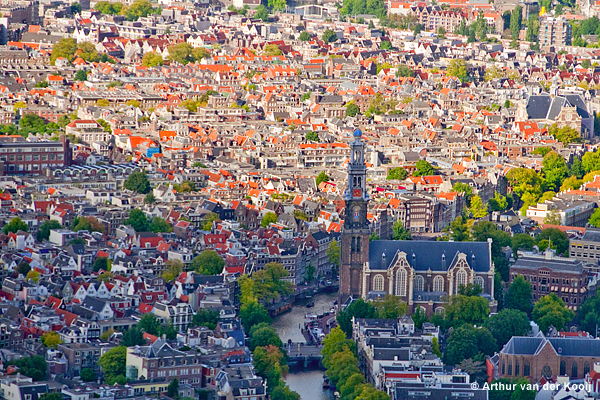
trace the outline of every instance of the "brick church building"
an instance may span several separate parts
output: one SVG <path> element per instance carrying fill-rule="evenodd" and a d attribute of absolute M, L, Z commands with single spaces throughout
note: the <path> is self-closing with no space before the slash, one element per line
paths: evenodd
<path fill-rule="evenodd" d="M 496 304 L 494 297 L 494 267 L 491 256 L 491 242 L 394 241 L 390 240 L 380 240 L 368 241 L 371 232 L 367 215 L 367 209 L 369 198 L 366 188 L 366 167 L 364 161 L 365 144 L 361 139 L 362 133 L 358 129 L 354 134 L 354 141 L 350 143 L 351 150 L 348 168 L 348 186 L 345 193 L 345 202 L 346 210 L 341 241 L 340 300 L 344 301 L 350 296 L 354 298 L 378 298 L 388 294 L 398 296 L 407 303 L 410 313 L 419 307 L 424 309 L 428 314 L 445 312 L 445 304 L 450 295 L 457 294 L 460 285 L 475 284 L 480 285 L 484 296 L 490 300 L 490 306 L 494 311 Z"/>
<path fill-rule="evenodd" d="M 592 339 L 588 336 L 545 337 L 541 332 L 534 337 L 512 337 L 500 352 L 498 364 L 498 373 L 500 377 L 512 378 L 523 377 L 528 378 L 531 382 L 536 383 L 543 377 L 549 380 L 555 380 L 557 376 L 566 376 L 572 379 L 584 379 L 586 375 L 592 371 L 594 364 L 600 362 L 600 340 Z"/>

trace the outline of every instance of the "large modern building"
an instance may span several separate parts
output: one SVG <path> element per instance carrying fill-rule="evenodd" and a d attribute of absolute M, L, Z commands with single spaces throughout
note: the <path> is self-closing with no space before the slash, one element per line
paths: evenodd
<path fill-rule="evenodd" d="M 62 141 L 27 141 L 22 136 L 8 136 L 0 137 L 0 174 L 5 175 L 36 175 L 45 174 L 48 168 L 68 166 L 71 165 L 72 157 L 69 141 L 65 136 Z"/>
<path fill-rule="evenodd" d="M 558 17 L 546 16 L 541 18 L 540 17 L 539 40 L 540 46 L 544 47 L 553 46 L 571 46 L 571 26 L 569 21 L 563 17 Z"/>
<path fill-rule="evenodd" d="M 351 155 L 348 171 L 348 187 L 345 193 L 346 212 L 342 234 L 340 281 L 340 300 L 345 301 L 347 297 L 377 298 L 389 294 L 397 296 L 407 303 L 410 311 L 414 311 L 418 307 L 422 308 L 428 313 L 443 313 L 445 304 L 449 296 L 457 294 L 461 285 L 476 284 L 480 286 L 484 296 L 490 300 L 490 306 L 494 309 L 496 304 L 494 297 L 494 267 L 492 263 L 490 242 L 455 242 L 368 240 L 371 233 L 366 213 L 369 198 L 365 186 L 366 167 L 364 163 L 364 143 L 361 139 L 362 133 L 358 129 L 354 134 L 355 140 L 350 143 Z"/>
<path fill-rule="evenodd" d="M 600 229 L 586 228 L 583 237 L 570 239 L 570 244 L 569 253 L 570 257 L 574 258 L 580 261 L 584 264 L 584 268 L 591 272 L 600 272 Z"/>

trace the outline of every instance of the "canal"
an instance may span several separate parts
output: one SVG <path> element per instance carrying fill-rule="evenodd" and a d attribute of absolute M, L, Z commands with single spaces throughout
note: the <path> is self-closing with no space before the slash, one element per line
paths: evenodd
<path fill-rule="evenodd" d="M 337 297 L 336 293 L 323 294 L 316 295 L 314 299 L 315 306 L 311 308 L 307 308 L 301 303 L 294 306 L 291 311 L 274 318 L 272 326 L 277 329 L 278 334 L 284 343 L 290 339 L 294 342 L 305 342 L 305 339 L 301 332 L 305 318 L 307 312 L 320 314 L 329 311 Z M 329 400 L 333 399 L 333 393 L 329 390 L 322 390 L 323 374 L 323 370 L 307 370 L 301 366 L 290 368 L 290 372 L 285 379 L 291 390 L 298 392 L 303 400 Z"/>

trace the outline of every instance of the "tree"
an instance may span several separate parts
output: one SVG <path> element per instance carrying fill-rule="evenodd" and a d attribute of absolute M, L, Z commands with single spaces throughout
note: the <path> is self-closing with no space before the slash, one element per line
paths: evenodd
<path fill-rule="evenodd" d="M 170 282 L 177 278 L 185 269 L 185 265 L 179 260 L 169 260 L 165 263 L 166 265 L 165 271 L 163 271 L 162 276 L 166 282 Z"/>
<path fill-rule="evenodd" d="M 397 168 L 390 169 L 388 172 L 387 179 L 390 180 L 403 180 L 407 178 L 408 174 L 408 173 L 405 169 L 401 167 L 397 167 Z"/>
<path fill-rule="evenodd" d="M 501 211 L 499 212 L 505 211 L 508 207 L 508 202 L 506 197 L 501 195 L 499 192 L 495 192 L 495 194 L 493 198 L 492 198 L 488 201 L 488 205 L 492 212 L 493 211 Z"/>
<path fill-rule="evenodd" d="M 134 326 L 124 331 L 121 341 L 121 345 L 127 347 L 135 346 L 140 345 L 147 345 L 146 341 L 143 336 L 143 331 L 136 326 Z"/>
<path fill-rule="evenodd" d="M 532 295 L 532 291 L 531 284 L 527 281 L 526 281 L 522 275 L 517 275 L 514 279 L 512 283 L 510 284 L 504 300 L 505 302 L 505 307 L 522 311 L 529 315 L 533 308 L 531 303 Z"/>
<path fill-rule="evenodd" d="M 505 281 L 508 280 L 509 270 L 508 262 L 503 252 L 503 248 L 512 244 L 510 235 L 502 230 L 497 228 L 496 225 L 489 221 L 481 221 L 474 225 L 471 232 L 473 240 L 484 242 L 491 238 L 492 242 L 491 250 L 492 254 L 492 258 L 497 270 L 501 273 L 502 277 Z"/>
<path fill-rule="evenodd" d="M 323 182 L 328 182 L 330 179 L 328 175 L 323 171 L 319 173 L 319 174 L 316 178 L 316 183 L 317 187 Z"/>
<path fill-rule="evenodd" d="M 470 359 L 464 359 L 455 367 L 468 374 L 469 374 L 471 382 L 477 382 L 481 385 L 486 381 L 487 375 L 486 365 L 482 361 Z"/>
<path fill-rule="evenodd" d="M 43 334 L 41 339 L 43 344 L 48 348 L 52 348 L 56 349 L 58 345 L 58 344 L 62 343 L 62 341 L 58 333 L 54 331 L 50 331 L 52 332 L 47 332 Z"/>
<path fill-rule="evenodd" d="M 458 182 L 453 185 L 452 190 L 458 193 L 462 193 L 464 195 L 467 206 L 471 204 L 471 200 L 474 194 L 472 186 L 466 183 L 460 182 Z"/>
<path fill-rule="evenodd" d="M 440 358 L 442 358 L 442 354 L 440 348 L 438 339 L 435 337 L 433 337 L 432 340 L 432 353 L 439 357 Z M 413 319 L 414 321 L 414 318 Z"/>
<path fill-rule="evenodd" d="M 582 165 L 585 172 L 590 172 L 595 171 L 600 176 L 600 149 L 595 152 L 587 152 L 583 155 L 582 160 Z M 585 176 L 584 179 L 585 182 Z M 593 179 L 593 174 L 592 177 Z"/>
<path fill-rule="evenodd" d="M 148 231 L 156 233 L 165 233 L 172 232 L 173 228 L 167 221 L 160 217 L 153 217 L 151 221 L 148 226 Z"/>
<path fill-rule="evenodd" d="M 557 124 L 554 124 L 549 127 L 548 132 L 551 135 L 557 140 L 565 145 L 565 146 L 571 143 L 576 143 L 581 141 L 581 135 L 575 129 L 567 125 L 560 128 L 558 128 Z"/>
<path fill-rule="evenodd" d="M 282 51 L 277 45 L 273 44 L 267 44 L 269 45 L 265 45 L 263 51 L 264 55 L 271 56 L 278 56 L 283 55 Z"/>
<path fill-rule="evenodd" d="M 597 290 L 593 297 L 588 297 L 581 307 L 579 308 L 577 316 L 578 321 L 582 330 L 592 333 L 595 337 L 597 326 L 600 326 L 600 292 Z"/>
<path fill-rule="evenodd" d="M 588 222 L 592 226 L 597 228 L 600 227 L 600 208 L 596 208 L 598 209 L 595 209 L 590 218 Z"/>
<path fill-rule="evenodd" d="M 109 350 L 99 358 L 98 363 L 105 375 L 105 382 L 111 385 L 118 381 L 125 382 L 126 364 L 126 356 L 127 348 L 124 346 L 119 346 Z"/>
<path fill-rule="evenodd" d="M 50 235 L 50 230 L 55 229 L 60 229 L 62 228 L 61 224 L 57 221 L 53 220 L 48 220 L 41 224 L 36 235 L 37 240 L 40 242 L 45 241 L 43 240 L 48 240 Z"/>
<path fill-rule="evenodd" d="M 4 234 L 15 233 L 19 231 L 29 232 L 29 226 L 18 217 L 15 217 L 11 219 L 9 223 L 4 226 L 2 230 Z"/>
<path fill-rule="evenodd" d="M 296 392 L 292 390 L 286 385 L 277 385 L 273 390 L 271 394 L 271 399 L 276 400 L 301 400 L 301 395 Z"/>
<path fill-rule="evenodd" d="M 306 134 L 305 138 L 307 141 L 320 142 L 320 140 L 319 136 L 316 132 L 312 131 Z"/>
<path fill-rule="evenodd" d="M 92 382 L 97 380 L 97 375 L 95 371 L 89 368 L 83 368 L 80 373 L 80 377 L 83 382 Z"/>
<path fill-rule="evenodd" d="M 267 393 L 271 394 L 272 399 L 273 392 L 275 388 L 285 386 L 281 378 L 289 370 L 285 362 L 285 356 L 277 346 L 267 346 L 265 347 L 257 347 L 254 352 L 254 364 L 256 373 L 264 378 L 267 384 Z"/>
<path fill-rule="evenodd" d="M 225 262 L 223 259 L 216 251 L 207 249 L 203 251 L 197 256 L 193 259 L 190 265 L 190 269 L 194 270 L 200 274 L 207 275 L 218 275 L 222 273 Z"/>
<path fill-rule="evenodd" d="M 254 351 L 257 347 L 262 346 L 262 347 L 271 345 L 277 347 L 281 348 L 283 344 L 277 333 L 277 332 L 274 328 L 270 327 L 268 323 L 262 322 L 251 327 L 249 333 L 250 338 L 249 345 L 251 351 Z"/>
<path fill-rule="evenodd" d="M 34 381 L 39 381 L 47 379 L 48 366 L 46 361 L 44 357 L 36 355 L 32 357 L 25 357 L 15 360 L 11 361 L 6 364 L 10 365 L 14 365 L 18 367 L 20 373 L 31 378 Z"/>
<path fill-rule="evenodd" d="M 274 12 L 275 11 L 282 11 L 286 9 L 287 4 L 286 0 L 268 0 L 268 7 L 272 8 Z"/>
<path fill-rule="evenodd" d="M 425 160 L 420 160 L 418 161 L 417 161 L 415 170 L 413 172 L 413 176 L 427 176 L 434 175 L 435 171 L 434 167 L 428 162 Z"/>
<path fill-rule="evenodd" d="M 192 317 L 192 321 L 191 326 L 196 327 L 204 326 L 212 330 L 216 329 L 217 325 L 220 320 L 220 316 L 219 312 L 206 308 L 202 308 L 197 310 L 196 314 Z"/>
<path fill-rule="evenodd" d="M 256 299 L 245 304 L 240 307 L 240 319 L 242 323 L 246 329 L 256 324 L 263 323 L 261 322 L 269 323 L 271 322 L 271 318 L 266 310 Z"/>
<path fill-rule="evenodd" d="M 402 301 L 399 297 L 387 294 L 386 294 L 383 299 L 375 301 L 374 304 L 376 310 L 377 318 L 388 319 L 397 319 L 401 316 L 406 314 L 408 310 L 406 303 Z"/>
<path fill-rule="evenodd" d="M 304 277 L 304 281 L 308 284 L 312 283 L 315 279 L 315 276 L 316 268 L 309 262 L 308 266 L 306 268 Z"/>
<path fill-rule="evenodd" d="M 488 215 L 487 207 L 483 204 L 481 197 L 477 195 L 476 195 L 472 198 L 471 202 L 471 206 L 469 210 L 471 214 L 474 218 L 482 218 Z"/>
<path fill-rule="evenodd" d="M 350 117 L 354 117 L 359 114 L 360 114 L 360 110 L 359 106 L 354 103 L 351 103 L 347 105 L 345 114 Z"/>
<path fill-rule="evenodd" d="M 144 172 L 134 172 L 129 176 L 125 182 L 124 187 L 129 190 L 142 194 L 148 193 L 151 189 L 149 180 Z"/>
<path fill-rule="evenodd" d="M 567 173 L 568 169 L 566 164 L 564 158 L 557 153 L 552 151 L 544 155 L 542 171 L 545 176 L 545 186 L 548 190 L 555 191 L 559 188 Z"/>
<path fill-rule="evenodd" d="M 138 100 L 132 99 L 133 100 L 128 100 L 125 104 L 125 105 L 130 106 L 135 108 L 139 108 L 141 105 L 141 104 Z"/>
<path fill-rule="evenodd" d="M 268 22 L 269 20 L 269 11 L 265 6 L 261 4 L 256 9 L 255 18 L 263 20 L 264 22 Z"/>
<path fill-rule="evenodd" d="M 583 168 L 582 161 L 580 157 L 574 157 L 570 167 L 570 170 L 569 175 L 575 176 L 576 178 L 581 179 L 585 173 L 584 169 Z"/>
<path fill-rule="evenodd" d="M 98 272 L 101 270 L 108 270 L 109 265 L 107 257 L 97 257 L 92 264 L 92 269 L 94 272 Z"/>
<path fill-rule="evenodd" d="M 219 214 L 213 213 L 211 212 L 204 215 L 202 219 L 202 230 L 206 231 L 210 231 L 214 222 L 218 222 L 221 221 L 218 215 Z"/>
<path fill-rule="evenodd" d="M 136 209 L 130 210 L 129 217 L 123 222 L 127 225 L 131 225 L 136 232 L 144 232 L 148 230 L 148 221 L 146 216 L 142 210 Z"/>
<path fill-rule="evenodd" d="M 178 399 L 179 397 L 179 383 L 178 379 L 172 379 L 167 388 L 167 396 L 174 399 Z"/>
<path fill-rule="evenodd" d="M 327 251 L 328 261 L 332 264 L 334 272 L 339 270 L 341 253 L 341 249 L 339 243 L 335 240 L 333 240 L 330 244 L 329 248 Z"/>
<path fill-rule="evenodd" d="M 446 349 L 444 353 L 444 361 L 452 366 L 460 363 L 466 359 L 472 359 L 480 354 L 487 355 L 492 355 L 496 348 L 495 340 L 487 328 L 478 328 L 469 324 L 465 324 L 455 329 L 450 335 L 448 339 Z"/>
<path fill-rule="evenodd" d="M 73 230 L 77 232 L 77 231 L 86 230 L 90 232 L 99 232 L 104 233 L 106 229 L 102 223 L 95 218 L 91 217 L 84 216 L 73 220 Z"/>
<path fill-rule="evenodd" d="M 467 70 L 467 65 L 465 59 L 452 59 L 449 63 L 446 71 L 448 75 L 458 78 L 462 81 L 466 79 L 468 75 Z"/>
<path fill-rule="evenodd" d="M 520 6 L 516 6 L 513 10 L 511 14 L 510 21 L 510 29 L 513 41 L 514 40 L 518 40 L 522 22 L 522 7 Z"/>
<path fill-rule="evenodd" d="M 391 50 L 393 49 L 392 45 L 390 41 L 385 40 L 380 43 L 380 49 L 387 50 Z"/>
<path fill-rule="evenodd" d="M 515 309 L 505 308 L 497 314 L 490 316 L 484 325 L 491 333 L 494 338 L 499 349 L 500 349 L 514 336 L 526 336 L 531 329 L 529 318 L 525 312 Z"/>
<path fill-rule="evenodd" d="M 574 175 L 564 179 L 560 188 L 560 192 L 571 190 L 577 190 L 581 187 L 582 183 L 582 180 L 580 180 Z"/>
<path fill-rule="evenodd" d="M 322 38 L 323 42 L 327 43 L 331 43 L 337 41 L 338 39 L 336 32 L 330 29 L 326 29 L 328 30 L 325 30 L 322 36 Z"/>
<path fill-rule="evenodd" d="M 544 219 L 544 224 L 553 225 L 562 225 L 562 221 L 561 218 L 560 213 L 558 210 L 554 209 L 547 213 Z"/>
<path fill-rule="evenodd" d="M 416 24 L 413 30 L 413 34 L 415 37 L 419 35 L 422 30 L 424 30 L 424 29 L 423 25 L 419 24 Z"/>
<path fill-rule="evenodd" d="M 50 60 L 51 65 L 55 64 L 56 59 L 61 58 L 61 57 L 69 60 L 72 60 L 78 48 L 76 40 L 72 38 L 63 38 L 53 45 Z"/>
<path fill-rule="evenodd" d="M 265 228 L 267 228 L 270 224 L 278 222 L 277 221 L 277 214 L 273 212 L 267 212 L 263 218 L 261 222 L 261 226 Z"/>
<path fill-rule="evenodd" d="M 299 40 L 304 41 L 310 41 L 311 39 L 311 35 L 306 31 L 304 31 L 300 34 L 299 39 Z"/>
<path fill-rule="evenodd" d="M 412 236 L 410 230 L 403 228 L 402 221 L 398 220 L 393 224 L 392 229 L 392 239 L 395 240 L 412 240 Z"/>
<path fill-rule="evenodd" d="M 346 334 L 349 338 L 352 334 L 352 318 L 374 318 L 376 311 L 375 307 L 371 303 L 365 302 L 362 298 L 358 298 L 360 299 L 355 300 L 347 307 L 343 311 L 339 312 L 337 317 L 338 323 L 340 327 Z"/>
<path fill-rule="evenodd" d="M 16 270 L 19 275 L 21 275 L 26 276 L 31 270 L 30 264 L 24 261 L 21 261 L 17 266 Z"/>
<path fill-rule="evenodd" d="M 537 323 L 542 332 L 546 332 L 551 325 L 558 330 L 562 330 L 566 328 L 568 323 L 570 323 L 574 316 L 574 312 L 566 307 L 564 301 L 554 293 L 542 297 L 535 303 L 532 315 L 533 320 Z"/>
<path fill-rule="evenodd" d="M 96 4 L 95 9 L 102 13 L 103 14 L 114 15 L 119 14 L 123 6 L 121 3 L 111 3 L 107 1 L 101 1 L 97 3 Z"/>
<path fill-rule="evenodd" d="M 538 237 L 538 245 L 541 241 L 546 240 L 551 243 L 551 248 L 555 250 L 559 254 L 568 254 L 569 240 L 566 234 L 557 228 L 548 228 L 542 230 Z"/>
<path fill-rule="evenodd" d="M 511 247 L 516 258 L 518 250 L 523 250 L 527 251 L 532 250 L 534 245 L 535 245 L 535 241 L 529 234 L 525 233 L 520 233 L 514 235 L 511 240 Z"/>
<path fill-rule="evenodd" d="M 147 204 L 152 204 L 156 203 L 156 199 L 153 193 L 147 193 L 144 199 L 144 203 Z"/>
<path fill-rule="evenodd" d="M 80 81 L 87 81 L 87 72 L 84 70 L 78 70 L 75 75 L 75 80 Z"/>
<path fill-rule="evenodd" d="M 97 280 L 101 282 L 110 282 L 114 276 L 115 275 L 111 272 L 105 272 L 98 275 Z"/>
<path fill-rule="evenodd" d="M 414 77 L 415 75 L 414 71 L 411 68 L 404 64 L 397 66 L 396 78 L 397 77 Z"/>
<path fill-rule="evenodd" d="M 31 281 L 37 284 L 40 278 L 40 273 L 34 270 L 32 270 L 28 272 L 25 279 L 28 281 Z"/>
<path fill-rule="evenodd" d="M 449 325 L 454 327 L 466 324 L 480 324 L 484 322 L 490 313 L 489 302 L 486 298 L 478 296 L 470 296 L 459 294 L 451 297 L 446 309 L 445 318 Z"/>
<path fill-rule="evenodd" d="M 142 17 L 146 17 L 150 14 L 154 12 L 152 5 L 149 0 L 135 0 L 130 6 L 122 8 L 120 14 L 125 16 L 126 19 L 130 21 L 135 21 Z"/>

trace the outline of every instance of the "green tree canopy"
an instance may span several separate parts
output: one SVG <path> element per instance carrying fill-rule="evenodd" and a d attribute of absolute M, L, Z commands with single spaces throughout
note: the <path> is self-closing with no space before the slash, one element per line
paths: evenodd
<path fill-rule="evenodd" d="M 375 307 L 371 303 L 367 302 L 360 298 L 355 300 L 347 307 L 343 311 L 339 312 L 337 317 L 338 323 L 341 329 L 345 332 L 348 337 L 350 337 L 352 333 L 352 318 L 374 318 L 376 311 Z"/>
<path fill-rule="evenodd" d="M 44 240 L 48 240 L 50 235 L 50 230 L 55 229 L 60 229 L 63 227 L 62 226 L 58 221 L 54 220 L 48 220 L 41 224 L 36 235 L 37 240 L 41 242 Z"/>
<path fill-rule="evenodd" d="M 479 195 L 475 195 L 471 200 L 471 205 L 469 209 L 470 212 L 473 217 L 477 219 L 485 217 L 488 213 L 487 206 L 483 204 L 481 197 Z"/>
<path fill-rule="evenodd" d="M 148 193 L 151 189 L 149 180 L 144 172 L 135 172 L 130 175 L 125 182 L 124 187 L 129 190 L 142 194 Z"/>
<path fill-rule="evenodd" d="M 252 351 L 260 346 L 264 347 L 270 345 L 281 348 L 283 344 L 276 331 L 274 328 L 270 327 L 268 323 L 262 322 L 251 327 L 249 333 L 250 339 L 249 346 Z"/>
<path fill-rule="evenodd" d="M 44 357 L 37 355 L 32 356 L 34 357 L 25 357 L 15 360 L 7 362 L 10 365 L 14 365 L 18 367 L 20 373 L 24 375 L 33 379 L 33 381 L 41 381 L 47 379 L 48 366 L 46 361 Z"/>
<path fill-rule="evenodd" d="M 19 231 L 29 232 L 29 226 L 23 221 L 18 217 L 13 217 L 8 224 L 4 225 L 3 230 L 2 230 L 4 234 L 15 233 Z"/>
<path fill-rule="evenodd" d="M 469 324 L 464 324 L 455 329 L 450 335 L 448 339 L 446 349 L 444 353 L 444 361 L 451 365 L 456 365 L 466 359 L 470 359 L 474 358 L 480 354 L 487 355 L 492 355 L 497 348 L 496 341 L 488 329 L 484 327 L 480 328 L 475 327 Z"/>
<path fill-rule="evenodd" d="M 197 256 L 193 259 L 189 267 L 194 270 L 200 274 L 207 275 L 218 275 L 222 273 L 225 263 L 223 259 L 216 251 L 207 249 L 203 251 Z"/>
<path fill-rule="evenodd" d="M 299 39 L 299 40 L 304 41 L 310 41 L 311 39 L 311 35 L 306 31 L 304 31 L 300 34 Z"/>
<path fill-rule="evenodd" d="M 322 36 L 322 38 L 323 42 L 328 43 L 334 42 L 338 40 L 338 38 L 336 32 L 330 29 L 326 29 L 328 30 L 325 30 Z"/>
<path fill-rule="evenodd" d="M 378 300 L 374 302 L 377 318 L 388 319 L 396 319 L 402 316 L 407 314 L 408 308 L 405 302 L 402 301 L 399 297 L 392 295 L 386 294 L 383 299 Z"/>
<path fill-rule="evenodd" d="M 412 240 L 412 236 L 410 230 L 404 228 L 401 221 L 399 220 L 392 225 L 392 239 L 395 240 Z"/>
<path fill-rule="evenodd" d="M 540 298 L 535 304 L 532 314 L 533 319 L 538 325 L 542 332 L 547 332 L 549 327 L 552 326 L 558 330 L 566 329 L 574 316 L 574 312 L 566 307 L 564 301 L 552 292 L 551 294 Z"/>
<path fill-rule="evenodd" d="M 146 216 L 143 211 L 138 209 L 134 209 L 130 211 L 128 218 L 123 222 L 127 225 L 131 225 L 136 232 L 146 232 L 148 229 L 148 221 Z"/>
<path fill-rule="evenodd" d="M 142 345 L 148 344 L 143 337 L 143 331 L 139 327 L 135 326 L 124 331 L 121 341 L 121 345 L 127 347 Z"/>
<path fill-rule="evenodd" d="M 407 178 L 408 174 L 408 173 L 405 169 L 401 167 L 396 167 L 398 168 L 393 168 L 388 171 L 387 179 L 390 180 L 403 180 Z"/>
<path fill-rule="evenodd" d="M 162 55 L 158 53 L 154 52 L 145 52 L 142 58 L 142 65 L 145 66 L 150 67 L 154 67 L 159 66 L 164 64 L 164 61 Z"/>
<path fill-rule="evenodd" d="M 505 308 L 515 309 L 530 314 L 533 308 L 532 301 L 532 291 L 531 284 L 527 281 L 526 281 L 522 275 L 517 275 L 509 286 L 504 300 L 505 304 Z"/>
<path fill-rule="evenodd" d="M 350 117 L 354 117 L 359 114 L 360 114 L 360 110 L 359 106 L 354 103 L 351 103 L 347 105 L 345 114 Z"/>
<path fill-rule="evenodd" d="M 242 323 L 246 329 L 252 326 L 263 322 L 270 323 L 271 319 L 268 313 L 264 307 L 255 300 L 254 300 L 244 304 L 240 307 L 240 318 Z"/>
<path fill-rule="evenodd" d="M 494 338 L 499 349 L 500 349 L 514 336 L 526 336 L 531 329 L 529 318 L 525 312 L 515 309 L 505 308 L 497 314 L 490 316 L 484 325 L 491 333 Z"/>
<path fill-rule="evenodd" d="M 468 75 L 467 68 L 467 64 L 465 60 L 457 58 L 458 59 L 452 59 L 449 63 L 446 71 L 448 75 L 458 78 L 462 81 L 466 79 Z"/>
<path fill-rule="evenodd" d="M 427 176 L 434 175 L 435 171 L 434 167 L 428 162 L 425 160 L 420 160 L 418 161 L 417 161 L 415 170 L 413 172 L 413 176 Z"/>
<path fill-rule="evenodd" d="M 100 357 L 98 363 L 105 375 L 105 382 L 111 385 L 117 382 L 125 383 L 126 369 L 126 354 L 127 348 L 124 346 L 119 346 L 109 350 Z"/>
<path fill-rule="evenodd" d="M 316 178 L 316 183 L 317 187 L 323 182 L 328 182 L 330 179 L 328 175 L 323 171 L 319 173 L 319 174 Z"/>
<path fill-rule="evenodd" d="M 468 296 L 460 294 L 452 296 L 446 308 L 445 317 L 446 320 L 450 326 L 459 326 L 465 324 L 482 324 L 486 319 L 490 313 L 489 302 L 486 298 L 478 296 Z"/>
<path fill-rule="evenodd" d="M 274 212 L 267 212 L 263 218 L 261 222 L 261 226 L 265 228 L 269 226 L 270 224 L 278 222 L 277 221 L 277 214 Z"/>

